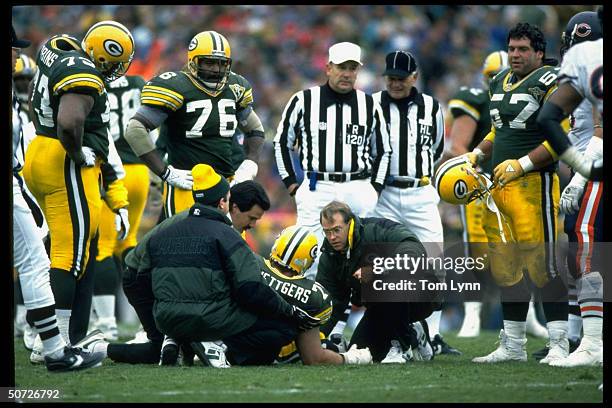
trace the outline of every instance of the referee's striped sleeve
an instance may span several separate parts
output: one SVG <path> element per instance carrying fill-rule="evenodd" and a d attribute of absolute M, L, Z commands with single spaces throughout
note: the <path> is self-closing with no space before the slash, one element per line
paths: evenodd
<path fill-rule="evenodd" d="M 440 104 L 436 101 L 437 110 L 436 115 L 436 138 L 432 146 L 434 153 L 433 157 L 434 165 L 439 161 L 442 155 L 444 149 L 445 129 L 444 119 L 442 110 Z M 431 170 L 433 175 L 433 168 L 429 170 Z"/>
<path fill-rule="evenodd" d="M 278 170 L 283 182 L 287 188 L 292 184 L 297 182 L 294 168 L 289 150 L 293 150 L 298 136 L 295 131 L 296 128 L 300 129 L 298 125 L 299 118 L 303 117 L 300 113 L 303 108 L 302 96 L 303 90 L 293 95 L 286 106 L 278 126 L 274 141 L 275 157 Z"/>
<path fill-rule="evenodd" d="M 373 164 L 372 167 L 372 175 L 371 182 L 384 185 L 385 179 L 388 172 L 392 151 L 389 134 L 386 121 L 385 121 L 382 109 L 379 103 L 375 101 L 373 102 L 374 115 L 373 138 L 375 142 L 372 151 Z"/>

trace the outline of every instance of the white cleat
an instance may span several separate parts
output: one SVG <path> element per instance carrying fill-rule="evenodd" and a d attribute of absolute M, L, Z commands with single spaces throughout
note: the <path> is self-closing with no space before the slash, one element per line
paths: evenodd
<path fill-rule="evenodd" d="M 417 348 L 414 350 L 412 352 L 414 360 L 424 361 L 428 361 L 433 359 L 434 355 L 434 351 L 430 343 L 428 328 L 426 322 L 422 321 L 413 323 L 413 327 L 416 333 L 418 344 Z M 425 322 L 424 326 L 422 322 Z"/>
<path fill-rule="evenodd" d="M 540 360 L 539 364 L 547 364 L 552 365 L 551 363 L 555 361 L 562 360 L 568 357 L 569 353 L 569 343 L 567 338 L 559 338 L 557 339 L 550 339 L 546 346 L 550 349 L 548 353 L 544 358 Z"/>
<path fill-rule="evenodd" d="M 41 338 L 37 335 L 35 339 L 31 354 L 30 355 L 30 362 L 33 364 L 43 364 L 45 363 L 45 359 L 43 353 L 44 348 L 43 345 Z"/>
<path fill-rule="evenodd" d="M 231 366 L 226 358 L 225 351 L 227 350 L 227 346 L 222 342 L 203 341 L 205 342 L 194 342 L 190 343 L 193 350 L 203 364 L 209 366 L 216 368 L 230 368 Z"/>
<path fill-rule="evenodd" d="M 28 351 L 32 351 L 34 346 L 35 341 L 38 335 L 36 330 L 27 324 L 23 332 L 23 342 L 24 346 Z"/>
<path fill-rule="evenodd" d="M 380 362 L 383 364 L 391 364 L 395 363 L 404 364 L 413 359 L 411 348 L 406 352 L 404 352 L 401 345 L 399 341 L 395 340 L 391 340 L 391 347 L 385 358 Z"/>
<path fill-rule="evenodd" d="M 118 330 L 115 316 L 110 318 L 98 318 L 95 323 L 94 327 L 102 332 L 106 341 L 118 341 Z"/>
<path fill-rule="evenodd" d="M 458 337 L 467 338 L 471 338 L 479 336 L 480 332 L 481 323 L 479 315 L 475 314 L 466 314 L 463 321 L 462 325 L 457 336 Z"/>
<path fill-rule="evenodd" d="M 588 337 L 584 337 L 579 346 L 573 353 L 569 354 L 566 358 L 554 360 L 549 363 L 550 366 L 561 367 L 595 366 L 599 366 L 603 365 L 603 344 L 602 340 L 592 339 Z"/>
<path fill-rule="evenodd" d="M 516 339 L 508 337 L 501 328 L 499 336 L 499 344 L 498 348 L 488 355 L 472 359 L 472 362 L 479 363 L 495 363 L 509 361 L 515 361 L 526 362 L 527 360 L 526 346 L 527 339 Z"/>

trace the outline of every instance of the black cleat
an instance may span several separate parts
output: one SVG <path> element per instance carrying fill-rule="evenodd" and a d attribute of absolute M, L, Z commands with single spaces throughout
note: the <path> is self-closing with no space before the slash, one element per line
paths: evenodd
<path fill-rule="evenodd" d="M 537 361 L 539 361 L 548 355 L 549 349 L 548 345 L 541 349 L 536 351 L 532 353 L 532 357 Z M 574 352 L 578 347 L 580 344 L 580 339 L 573 341 L 575 340 L 568 339 L 569 345 L 569 352 L 570 354 Z"/>
<path fill-rule="evenodd" d="M 462 352 L 457 349 L 452 347 L 447 343 L 443 339 L 443 338 L 440 334 L 436 334 L 431 342 L 431 344 L 434 350 L 435 354 L 459 355 L 462 355 Z"/>
<path fill-rule="evenodd" d="M 58 372 L 79 370 L 94 367 L 100 366 L 102 361 L 105 357 L 103 353 L 97 352 L 90 352 L 77 347 L 72 347 L 66 346 L 64 349 L 64 355 L 59 358 L 52 358 L 48 356 L 45 356 L 45 363 L 48 370 Z"/>
<path fill-rule="evenodd" d="M 175 340 L 165 335 L 162 345 L 159 365 L 176 365 L 178 361 L 179 349 L 178 345 Z"/>
<path fill-rule="evenodd" d="M 182 355 L 182 365 L 189 366 L 193 366 L 194 362 L 195 353 L 190 344 L 188 343 L 182 343 L 180 344 L 180 348 Z"/>

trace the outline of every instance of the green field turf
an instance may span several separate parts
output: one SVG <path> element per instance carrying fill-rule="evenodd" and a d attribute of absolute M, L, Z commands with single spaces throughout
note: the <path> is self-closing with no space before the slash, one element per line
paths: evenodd
<path fill-rule="evenodd" d="M 18 338 L 15 342 L 15 379 L 17 389 L 60 389 L 61 401 L 78 402 L 356 402 L 603 402 L 603 393 L 597 389 L 603 378 L 603 368 L 587 368 L 565 369 L 541 365 L 531 358 L 527 363 L 506 363 L 494 365 L 475 365 L 470 358 L 488 353 L 496 347 L 497 333 L 486 331 L 478 339 L 457 339 L 451 333 L 445 336 L 447 342 L 465 352 L 462 357 L 438 356 L 432 361 L 398 365 L 387 365 L 306 367 L 298 363 L 288 366 L 256 367 L 234 367 L 223 370 L 204 367 L 197 363 L 192 367 L 167 367 L 119 364 L 106 360 L 101 367 L 73 373 L 48 373 L 43 366 L 34 366 L 29 363 L 29 355 Z M 527 346 L 529 354 L 545 345 L 545 340 L 529 338 Z"/>

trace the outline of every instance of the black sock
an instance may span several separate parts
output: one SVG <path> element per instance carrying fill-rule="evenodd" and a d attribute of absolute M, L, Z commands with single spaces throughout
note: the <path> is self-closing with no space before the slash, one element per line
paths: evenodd
<path fill-rule="evenodd" d="M 67 309 L 71 311 L 76 287 L 76 278 L 67 271 L 56 268 L 51 268 L 49 272 L 51 286 L 55 299 L 57 309 Z"/>
<path fill-rule="evenodd" d="M 95 261 L 95 274 L 94 295 L 114 295 L 116 292 L 119 285 L 119 272 L 117 271 L 116 264 L 112 256 L 111 256 L 99 261 Z"/>
<path fill-rule="evenodd" d="M 26 312 L 27 320 L 32 322 L 32 324 L 37 330 L 42 340 L 46 340 L 60 334 L 57 324 L 57 320 L 55 312 L 55 305 L 52 305 L 44 307 L 30 310 Z"/>
<path fill-rule="evenodd" d="M 107 356 L 114 361 L 118 362 L 136 364 L 157 364 L 160 360 L 161 342 L 146 342 L 148 343 L 134 344 L 123 344 L 119 343 L 113 344 L 109 344 L 107 350 Z"/>

